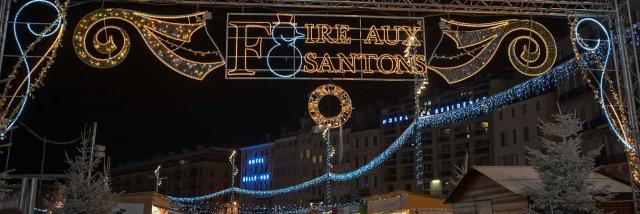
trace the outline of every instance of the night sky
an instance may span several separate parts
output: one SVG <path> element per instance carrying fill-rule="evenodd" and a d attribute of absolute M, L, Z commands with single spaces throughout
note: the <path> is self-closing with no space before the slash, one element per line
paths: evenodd
<path fill-rule="evenodd" d="M 55 63 L 46 77 L 44 86 L 36 91 L 20 120 L 48 139 L 60 141 L 77 138 L 84 127 L 98 121 L 97 143 L 107 145 L 107 155 L 115 162 L 144 159 L 154 155 L 171 151 L 178 152 L 183 148 L 195 149 L 196 145 L 245 146 L 264 142 L 266 135 L 278 136 L 283 125 L 295 124 L 306 112 L 308 95 L 312 90 L 328 81 L 256 80 L 224 80 L 224 67 L 214 70 L 202 81 L 186 78 L 161 64 L 147 48 L 135 30 L 124 23 L 117 24 L 126 28 L 132 40 L 131 51 L 123 63 L 111 69 L 95 69 L 84 64 L 74 53 L 70 38 L 76 23 L 82 16 L 102 6 L 98 3 L 87 3 L 70 9 L 68 19 L 69 23 L 63 43 Z M 334 82 L 349 92 L 355 108 L 380 100 L 392 101 L 412 94 L 413 82 L 376 82 L 343 81 Z M 26 132 L 22 127 L 13 132 L 10 168 L 16 168 L 19 173 L 34 173 L 40 170 L 42 143 Z M 208 20 L 208 28 L 220 47 L 224 48 L 224 36 L 227 12 L 243 12 L 239 9 L 217 8 L 206 8 L 200 5 L 200 10 L 213 11 L 213 20 Z M 73 152 L 73 146 L 47 145 L 45 161 L 45 173 L 62 173 L 64 152 Z M 196 6 L 145 6 L 138 4 L 121 5 L 108 3 L 105 7 L 119 7 L 160 14 L 183 14 L 197 11 Z M 432 50 L 439 37 L 438 18 L 447 14 L 434 14 L 426 19 L 427 51 Z M 563 24 L 552 24 L 552 33 L 567 31 L 566 19 L 557 19 Z M 245 8 L 245 12 L 277 12 L 264 9 Z M 439 77 L 434 76 L 432 85 L 444 87 Z M 14 64 L 3 63 L 3 76 Z M 213 46 L 206 40 L 193 40 L 205 42 L 200 50 Z M 478 21 L 477 17 L 459 17 L 459 20 Z M 499 20 L 505 17 L 484 17 L 483 21 Z M 554 20 L 536 19 L 544 24 Z M 493 72 L 490 65 L 484 72 Z M 497 58 L 498 63 L 504 63 L 504 59 Z M 6 51 L 15 53 L 15 49 Z M 7 42 L 15 42 L 9 38 Z"/>

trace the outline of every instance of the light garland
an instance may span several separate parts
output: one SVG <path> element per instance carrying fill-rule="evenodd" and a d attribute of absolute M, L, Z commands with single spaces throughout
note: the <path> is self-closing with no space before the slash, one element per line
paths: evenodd
<path fill-rule="evenodd" d="M 422 116 L 408 126 L 406 130 L 388 147 L 372 160 L 360 167 L 348 172 L 342 173 L 326 173 L 318 177 L 299 184 L 272 190 L 251 190 L 232 187 L 221 191 L 206 195 L 194 197 L 178 197 L 168 196 L 170 200 L 176 202 L 195 202 L 215 198 L 226 194 L 233 193 L 262 197 L 267 197 L 299 191 L 319 184 L 325 181 L 329 180 L 334 182 L 339 181 L 347 181 L 362 176 L 381 164 L 396 152 L 405 143 L 410 139 L 417 127 L 419 128 L 434 127 L 472 118 L 488 113 L 493 109 L 503 107 L 512 103 L 534 96 L 542 94 L 552 89 L 560 81 L 570 76 L 574 75 L 577 65 L 575 60 L 570 60 L 554 68 L 542 75 L 519 84 L 506 91 L 501 92 L 485 99 L 479 100 L 465 107 L 430 116 Z"/>
<path fill-rule="evenodd" d="M 229 161 L 232 167 L 231 168 L 232 172 L 231 173 L 231 187 L 235 187 L 235 182 L 236 178 L 239 173 L 239 171 L 236 165 L 236 159 L 237 153 L 234 149 L 229 157 Z M 231 194 L 230 199 L 231 202 L 234 202 L 234 194 Z"/>
<path fill-rule="evenodd" d="M 441 76 L 450 84 L 462 81 L 472 76 L 477 73 L 485 67 L 497 52 L 498 48 L 506 36 L 515 31 L 522 30 L 528 31 L 538 36 L 542 41 L 545 51 L 545 56 L 542 63 L 536 66 L 530 66 L 531 63 L 538 60 L 541 48 L 534 38 L 527 36 L 521 36 L 516 38 L 510 42 L 508 50 L 509 56 L 509 60 L 516 70 L 525 75 L 532 76 L 537 76 L 543 74 L 553 67 L 557 53 L 555 40 L 549 30 L 537 22 L 528 20 L 517 20 L 513 19 L 488 23 L 467 23 L 444 19 L 440 19 L 444 25 L 448 25 L 448 29 L 443 29 L 443 33 L 452 39 L 455 43 L 457 48 L 466 48 L 478 45 L 484 48 L 470 60 L 458 66 L 446 67 L 428 66 L 428 68 L 434 71 Z M 527 49 L 531 48 L 526 46 L 520 55 L 516 54 L 516 46 L 517 42 L 524 39 L 532 41 L 535 51 L 531 52 Z M 450 29 L 450 25 L 469 28 L 474 28 L 474 30 L 463 31 Z"/>
<path fill-rule="evenodd" d="M 88 34 L 91 28 L 100 23 L 106 20 L 113 19 L 125 21 L 132 25 L 139 33 L 154 56 L 171 69 L 187 77 L 199 80 L 201 80 L 211 71 L 225 64 L 225 62 L 216 46 L 217 57 L 210 62 L 200 62 L 187 59 L 177 54 L 174 49 L 170 49 L 167 45 L 175 47 L 177 45 L 170 42 L 166 44 L 164 37 L 179 41 L 185 43 L 189 43 L 193 34 L 201 28 L 206 28 L 205 16 L 206 12 L 199 12 L 185 15 L 171 16 L 162 16 L 143 13 L 122 9 L 110 8 L 108 9 L 100 9 L 92 12 L 82 18 L 74 31 L 73 42 L 74 49 L 79 58 L 86 64 L 93 67 L 102 69 L 114 67 L 121 63 L 127 57 L 130 47 L 130 40 L 128 35 L 122 28 L 114 26 L 107 26 L 99 28 L 92 40 L 94 49 L 99 52 L 109 57 L 105 58 L 98 58 L 88 51 L 86 45 Z M 101 42 L 97 36 L 102 32 L 107 33 L 108 29 L 117 30 L 122 37 L 123 43 L 117 52 L 118 47 L 111 36 L 107 37 L 107 41 Z M 188 49 L 191 53 L 203 55 L 210 52 L 201 52 Z M 178 23 L 180 19 L 188 21 L 188 23 Z"/>
<path fill-rule="evenodd" d="M 0 138 L 4 138 L 6 134 L 15 124 L 21 115 L 26 105 L 28 99 L 36 89 L 42 85 L 47 72 L 53 63 L 56 56 L 57 50 L 61 45 L 62 41 L 62 36 L 66 26 L 66 14 L 67 4 L 61 5 L 57 0 L 53 2 L 42 0 L 33 0 L 24 4 L 17 10 L 12 23 L 14 38 L 16 41 L 17 48 L 21 55 L 18 61 L 14 66 L 5 85 L 0 103 L 0 111 L 2 112 L 0 118 Z M 17 32 L 18 18 L 21 16 L 24 9 L 35 4 L 41 4 L 53 8 L 57 14 L 56 19 L 40 33 L 35 32 L 31 26 L 31 22 L 26 23 L 29 34 L 38 37 L 24 50 Z M 52 36 L 57 33 L 57 34 L 50 47 L 41 56 L 32 67 L 28 60 L 28 55 L 43 38 Z M 12 83 L 19 75 L 18 70 L 24 66 L 25 70 L 24 77 L 19 83 L 18 87 L 13 87 Z M 38 74 L 34 83 L 32 81 L 32 74 Z M 23 93 L 23 95 L 18 94 Z"/>
<path fill-rule="evenodd" d="M 422 153 L 422 134 L 420 130 L 415 130 L 415 137 L 414 146 L 415 153 L 414 157 L 415 159 L 415 163 L 420 163 L 415 165 L 415 177 L 416 183 L 419 189 L 423 189 L 424 179 L 423 175 L 424 173 L 424 165 L 422 165 L 423 160 Z M 419 118 L 421 110 L 420 105 L 420 94 L 424 87 L 422 85 L 422 81 L 416 81 L 414 84 L 414 118 Z M 406 45 L 405 56 L 412 55 L 416 55 L 418 45 L 415 36 L 411 36 Z M 416 69 L 415 62 L 410 60 L 411 69 Z M 423 78 L 417 74 L 415 77 L 417 79 Z M 426 79 L 428 75 L 424 74 L 424 79 Z M 407 119 L 407 116 L 404 117 Z"/>
<path fill-rule="evenodd" d="M 634 182 L 640 183 L 640 161 L 636 148 L 637 144 L 631 136 L 627 120 L 628 115 L 626 115 L 619 93 L 614 88 L 612 81 L 608 79 L 606 68 L 611 51 L 611 41 L 607 29 L 597 20 L 590 18 L 586 18 L 572 23 L 571 43 L 574 49 L 576 59 L 579 63 L 579 67 L 582 71 L 584 80 L 592 87 L 595 97 L 598 101 L 608 125 L 619 141 L 624 145 L 630 168 L 630 171 Z M 598 38 L 595 45 L 589 45 L 579 32 L 580 25 L 586 22 L 590 22 L 594 23 L 605 37 L 605 39 Z M 591 74 L 594 70 L 600 72 L 597 76 L 597 82 L 595 86 L 590 79 L 586 74 Z M 604 90 L 605 82 L 609 89 L 610 98 Z M 577 47 L 587 51 L 584 53 L 580 53 Z M 596 59 L 594 60 L 584 60 L 589 57 Z M 599 54 L 604 51 L 606 54 Z"/>
<path fill-rule="evenodd" d="M 326 146 L 325 149 L 325 157 L 326 155 L 325 161 L 326 173 L 331 173 L 331 170 L 333 166 L 331 162 L 335 152 L 331 142 L 331 131 L 329 127 L 324 127 L 322 134 L 323 141 L 324 141 Z M 326 204 L 330 204 L 332 203 L 331 198 L 332 197 L 331 190 L 331 180 L 327 178 L 325 185 L 325 202 Z"/>
<path fill-rule="evenodd" d="M 308 110 L 311 117 L 317 124 L 323 126 L 327 128 L 337 128 L 343 125 L 349 118 L 353 109 L 350 97 L 346 91 L 340 87 L 332 84 L 326 84 L 328 85 L 323 85 L 317 88 L 310 94 L 308 104 Z M 338 98 L 340 102 L 341 110 L 339 114 L 335 116 L 331 117 L 327 117 L 323 116 L 319 109 L 319 104 L 321 100 L 325 96 L 334 96 Z"/>
<path fill-rule="evenodd" d="M 275 204 L 271 205 L 243 203 L 232 205 L 238 208 L 238 213 L 265 214 L 277 213 L 288 214 L 299 213 L 320 212 L 329 211 L 336 208 L 351 207 L 365 205 L 367 201 L 359 200 L 351 202 L 345 203 L 323 204 L 325 203 L 309 204 Z M 175 203 L 171 204 L 172 210 L 181 211 L 188 213 L 227 213 L 222 211 L 229 208 L 229 204 L 218 202 L 212 203 L 203 201 L 189 204 Z"/>

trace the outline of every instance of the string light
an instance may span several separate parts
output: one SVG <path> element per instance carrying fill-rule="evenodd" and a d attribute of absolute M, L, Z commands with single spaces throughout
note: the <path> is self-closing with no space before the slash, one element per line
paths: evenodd
<path fill-rule="evenodd" d="M 86 45 L 89 31 L 93 26 L 106 20 L 113 19 L 125 21 L 132 25 L 139 33 L 155 57 L 168 67 L 182 75 L 198 80 L 201 80 L 211 71 L 225 64 L 225 62 L 216 45 L 216 52 L 218 57 L 209 62 L 200 62 L 187 59 L 179 55 L 165 44 L 163 37 L 179 41 L 185 43 L 189 43 L 193 34 L 200 29 L 206 27 L 205 17 L 207 13 L 203 12 L 199 12 L 185 15 L 171 16 L 152 15 L 123 9 L 108 8 L 110 9 L 100 9 L 90 13 L 80 20 L 74 31 L 73 38 L 73 43 L 74 49 L 79 58 L 86 64 L 93 67 L 102 69 L 114 67 L 121 63 L 127 57 L 130 47 L 130 40 L 128 35 L 122 28 L 115 26 L 107 26 L 99 28 L 92 40 L 93 46 L 98 52 L 108 56 L 107 58 L 98 58 L 88 51 Z M 111 36 L 107 37 L 107 41 L 101 42 L 97 36 L 104 31 L 105 34 L 108 29 L 117 30 L 123 38 L 122 44 L 119 49 Z M 176 22 L 180 19 L 186 19 L 190 23 L 182 23 Z M 204 53 L 190 50 L 193 53 Z M 175 44 L 169 43 L 170 46 L 176 46 Z M 191 24 L 192 19 L 196 21 Z M 171 22 L 163 20 L 171 20 Z"/>
<path fill-rule="evenodd" d="M 611 41 L 607 30 L 600 22 L 592 18 L 585 18 L 573 23 L 572 24 L 571 43 L 574 49 L 575 54 L 575 58 L 579 63 L 579 67 L 582 71 L 583 77 L 592 88 L 596 99 L 598 100 L 604 116 L 610 128 L 621 143 L 624 145 L 630 168 L 631 175 L 635 183 L 640 183 L 640 170 L 638 153 L 635 148 L 637 143 L 631 138 L 629 133 L 630 129 L 627 122 L 627 117 L 620 97 L 612 85 L 612 81 L 608 79 L 606 72 L 606 67 L 611 51 Z M 594 23 L 604 36 L 604 39 L 599 38 L 595 39 L 584 39 L 579 32 L 579 29 L 583 23 L 590 23 Z M 586 74 L 590 74 L 593 70 L 601 73 L 596 74 L 598 80 L 595 87 Z M 605 82 L 610 89 L 609 93 L 612 97 L 608 97 L 604 90 Z M 595 45 L 589 45 L 586 41 L 595 41 Z M 587 51 L 583 53 L 578 52 L 578 47 Z M 587 60 L 587 58 L 595 58 L 592 60 Z"/>
<path fill-rule="evenodd" d="M 331 174 L 331 170 L 333 166 L 331 162 L 335 151 L 333 147 L 331 142 L 331 138 L 330 127 L 323 127 L 324 129 L 322 133 L 322 137 L 325 144 L 326 145 L 325 150 L 326 161 L 325 162 L 326 172 Z M 332 198 L 331 191 L 331 180 L 327 178 L 325 185 L 325 203 L 327 204 L 331 204 L 331 196 Z"/>
<path fill-rule="evenodd" d="M 295 44 L 298 38 L 302 38 L 306 35 L 298 32 L 295 23 L 294 16 L 290 14 L 277 14 L 278 22 L 273 26 L 272 31 L 272 40 L 277 43 L 269 50 L 266 56 L 269 69 L 274 75 L 285 78 L 294 76 L 301 71 L 302 67 L 302 54 L 300 50 Z M 292 51 L 297 59 L 292 60 L 295 62 L 298 62 L 298 64 L 295 68 L 291 74 L 282 74 L 272 68 L 272 59 L 271 55 L 274 50 L 284 48 L 287 53 Z M 289 38 L 285 38 L 283 34 L 291 28 L 293 31 L 293 37 Z M 289 25 L 284 27 L 283 25 Z M 282 20 L 287 19 L 289 20 Z"/>
<path fill-rule="evenodd" d="M 528 20 L 519 20 L 513 19 L 489 23 L 467 23 L 444 19 L 440 20 L 447 25 L 451 25 L 472 28 L 484 28 L 479 30 L 476 29 L 467 31 L 463 30 L 443 29 L 443 33 L 452 39 L 455 43 L 457 48 L 465 48 L 479 45 L 484 48 L 470 60 L 460 65 L 449 67 L 438 67 L 429 65 L 429 69 L 433 70 L 441 76 L 450 84 L 462 81 L 472 76 L 484 68 L 497 52 L 498 48 L 505 37 L 512 32 L 520 30 L 530 31 L 541 39 L 545 48 L 545 56 L 542 63 L 536 66 L 531 66 L 529 60 L 539 57 L 530 57 L 541 50 L 539 46 L 532 37 L 526 36 L 517 37 L 508 45 L 509 60 L 516 70 L 525 75 L 532 76 L 536 76 L 544 73 L 553 67 L 557 53 L 555 41 L 549 30 L 542 25 L 536 22 Z M 518 41 L 524 39 L 532 41 L 536 50 L 532 53 L 524 49 L 521 55 L 516 54 L 516 45 Z M 526 46 L 525 49 L 531 48 Z M 525 63 L 521 62 L 522 59 Z"/>
<path fill-rule="evenodd" d="M 577 65 L 575 60 L 570 60 L 554 68 L 540 76 L 526 81 L 513 87 L 510 89 L 499 93 L 485 99 L 479 100 L 460 109 L 451 110 L 447 112 L 429 116 L 422 116 L 408 126 L 408 127 L 396 140 L 376 157 L 362 166 L 351 171 L 343 173 L 326 173 L 318 177 L 299 184 L 272 190 L 252 190 L 236 188 L 234 187 L 210 194 L 202 196 L 192 197 L 177 197 L 169 196 L 169 199 L 176 202 L 194 202 L 203 200 L 207 200 L 231 193 L 235 193 L 260 197 L 267 197 L 299 191 L 318 184 L 328 180 L 333 182 L 340 181 L 348 181 L 363 175 L 381 164 L 395 153 L 404 144 L 409 140 L 414 133 L 414 130 L 420 129 L 428 127 L 435 127 L 451 123 L 476 117 L 491 112 L 492 109 L 499 108 L 524 99 L 544 93 L 552 89 L 560 81 L 574 75 Z"/>
<path fill-rule="evenodd" d="M 12 28 L 17 48 L 21 55 L 18 61 L 14 66 L 12 71 L 9 75 L 3 91 L 3 97 L 0 101 L 0 108 L 2 112 L 0 123 L 0 138 L 4 138 L 6 134 L 15 124 L 21 115 L 26 105 L 28 99 L 33 91 L 43 84 L 43 80 L 47 72 L 53 63 L 58 49 L 61 45 L 63 32 L 65 31 L 66 21 L 66 11 L 67 5 L 62 5 L 57 1 L 52 2 L 43 0 L 33 0 L 24 4 L 17 10 L 13 20 Z M 40 33 L 35 32 L 31 26 L 32 23 L 27 22 L 27 28 L 30 34 L 36 36 L 36 39 L 24 50 L 22 44 L 17 32 L 18 18 L 21 16 L 24 9 L 35 4 L 41 4 L 53 8 L 56 13 L 56 19 Z M 57 34 L 52 43 L 49 47 L 36 62 L 32 67 L 27 58 L 28 54 L 41 42 L 43 38 L 53 36 L 56 32 Z M 25 76 L 16 88 L 11 84 L 18 76 L 19 69 L 24 66 L 25 72 Z M 32 74 L 38 74 L 34 83 L 32 80 Z M 17 94 L 24 92 L 22 96 Z"/>
<path fill-rule="evenodd" d="M 337 128 L 341 126 L 348 120 L 351 114 L 352 110 L 352 105 L 351 100 L 349 96 L 345 90 L 338 86 L 331 84 L 326 84 L 328 85 L 323 85 L 317 88 L 310 94 L 308 104 L 308 110 L 311 117 L 318 125 L 324 126 L 328 128 Z M 319 104 L 321 100 L 324 96 L 334 96 L 338 98 L 340 102 L 340 111 L 338 115 L 331 117 L 327 117 L 323 116 L 319 109 Z"/>

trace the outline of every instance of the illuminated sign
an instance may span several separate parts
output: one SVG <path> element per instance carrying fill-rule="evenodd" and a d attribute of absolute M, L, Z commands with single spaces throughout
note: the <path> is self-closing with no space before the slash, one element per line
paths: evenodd
<path fill-rule="evenodd" d="M 438 107 L 428 107 L 427 110 L 423 111 L 420 116 L 430 116 L 434 114 L 438 114 L 442 113 L 461 108 L 465 107 L 469 104 L 470 105 L 481 100 L 483 100 L 487 99 L 486 95 L 485 97 L 479 98 L 479 97 L 475 99 L 475 101 L 472 99 L 467 100 L 469 101 L 464 101 L 459 103 L 447 105 L 443 105 Z"/>
<path fill-rule="evenodd" d="M 255 158 L 250 159 L 247 161 L 249 166 L 250 165 L 265 163 L 263 162 L 265 161 L 264 158 L 260 157 L 257 157 Z"/>
<path fill-rule="evenodd" d="M 251 182 L 262 181 L 266 181 L 270 180 L 270 175 L 268 174 L 260 174 L 262 175 L 245 176 L 242 177 L 242 182 Z"/>
<path fill-rule="evenodd" d="M 427 69 L 424 48 L 423 18 L 410 17 L 387 17 L 373 16 L 298 14 L 253 14 L 249 13 L 236 14 L 232 13 L 227 15 L 227 52 L 226 77 L 230 79 L 261 79 L 280 78 L 303 79 L 375 80 L 415 80 L 415 75 L 424 75 Z"/>
<path fill-rule="evenodd" d="M 407 121 L 409 120 L 409 116 L 407 115 L 399 115 L 401 116 L 390 117 L 382 120 L 382 124 L 385 125 L 389 125 L 398 122 Z"/>

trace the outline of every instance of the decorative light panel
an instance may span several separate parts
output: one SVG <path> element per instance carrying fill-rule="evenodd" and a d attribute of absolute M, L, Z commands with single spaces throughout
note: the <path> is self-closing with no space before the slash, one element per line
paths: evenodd
<path fill-rule="evenodd" d="M 556 44 L 552 34 L 542 25 L 534 21 L 513 19 L 488 23 L 468 23 L 445 19 L 440 19 L 444 26 L 443 33 L 452 39 L 455 43 L 458 49 L 472 49 L 467 53 L 474 52 L 478 52 L 471 54 L 470 60 L 460 65 L 448 67 L 427 66 L 429 69 L 434 71 L 441 76 L 449 83 L 454 83 L 462 81 L 472 76 L 480 71 L 487 65 L 497 52 L 500 45 L 505 37 L 511 33 L 519 30 L 528 31 L 540 38 L 545 49 L 544 59 L 540 59 L 541 53 L 541 48 L 538 42 L 532 36 L 520 36 L 511 41 L 508 48 L 509 60 L 516 70 L 525 75 L 532 76 L 536 76 L 544 73 L 551 69 L 555 62 L 557 53 Z M 518 48 L 517 45 L 521 40 L 529 40 L 528 45 L 524 45 L 521 53 L 517 53 Z M 543 61 L 535 66 L 534 63 L 541 60 Z M 464 28 L 470 30 L 459 30 L 459 28 Z M 457 57 L 448 57 L 449 59 L 458 58 Z M 475 46 L 479 48 L 471 48 Z"/>
<path fill-rule="evenodd" d="M 349 118 L 351 114 L 352 110 L 352 104 L 349 96 L 345 90 L 338 86 L 331 84 L 327 84 L 319 87 L 314 90 L 309 97 L 308 106 L 308 110 L 311 117 L 317 124 L 325 127 L 332 128 L 337 128 L 343 125 Z M 340 102 L 340 112 L 338 115 L 331 117 L 326 117 L 320 112 L 319 108 L 319 104 L 321 100 L 324 96 L 334 96 L 338 98 Z"/>
<path fill-rule="evenodd" d="M 201 80 L 210 72 L 226 63 L 214 42 L 215 51 L 205 52 L 185 48 L 180 44 L 175 43 L 170 40 L 182 43 L 189 43 L 193 34 L 201 28 L 206 28 L 206 12 L 199 12 L 185 15 L 169 16 L 154 15 L 122 9 L 109 8 L 93 11 L 80 20 L 73 34 L 73 44 L 75 52 L 84 63 L 95 68 L 111 68 L 121 63 L 126 57 L 130 48 L 130 39 L 127 33 L 120 27 L 109 25 L 99 28 L 93 37 L 89 36 L 90 30 L 98 24 L 103 24 L 105 20 L 115 19 L 130 23 L 139 33 L 152 53 L 165 65 L 175 71 L 187 77 Z M 192 53 L 211 58 L 209 62 L 200 62 L 187 59 L 177 54 L 176 49 L 185 50 Z M 107 36 L 105 41 L 101 41 L 102 34 L 106 34 L 109 30 L 119 32 L 122 40 L 122 46 L 116 45 L 112 35 Z M 93 49 L 106 57 L 97 57 L 87 50 L 87 43 L 90 38 Z M 181 20 L 186 23 L 178 22 Z"/>
<path fill-rule="evenodd" d="M 57 55 L 57 51 L 62 43 L 62 38 L 66 28 L 66 14 L 68 1 L 63 4 L 58 1 L 34 0 L 27 2 L 18 8 L 11 24 L 17 48 L 21 56 L 13 67 L 4 84 L 3 96 L 0 100 L 0 138 L 4 138 L 6 134 L 10 131 L 20 117 L 28 101 L 35 89 L 43 85 L 43 81 L 48 71 Z M 53 9 L 55 13 L 55 19 L 40 32 L 36 32 L 32 26 L 34 22 L 19 20 L 22 16 L 25 9 L 34 5 L 42 5 Z M 37 38 L 29 44 L 23 44 L 25 36 L 18 36 L 18 26 L 25 26 L 30 35 Z M 34 48 L 41 43 L 48 37 L 53 37 L 51 45 L 42 53 L 38 53 L 34 54 Z M 17 86 L 14 84 L 17 79 Z M 23 68 L 25 72 L 21 72 Z"/>

